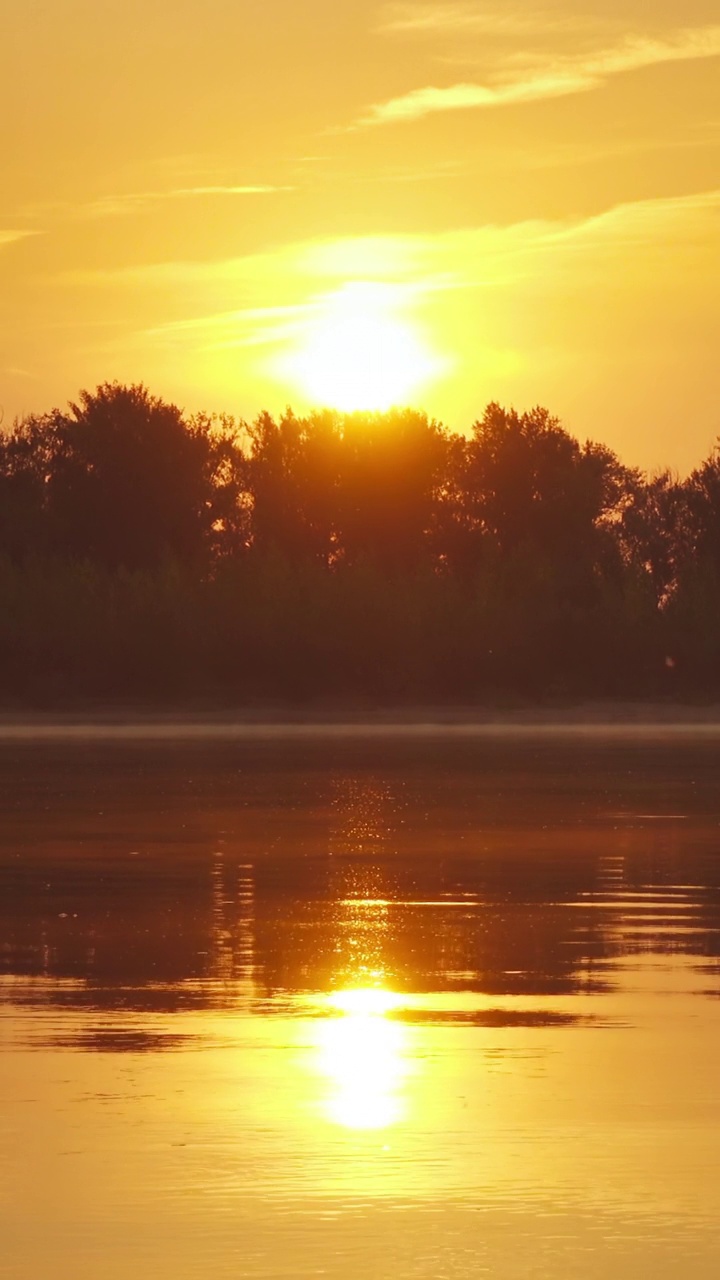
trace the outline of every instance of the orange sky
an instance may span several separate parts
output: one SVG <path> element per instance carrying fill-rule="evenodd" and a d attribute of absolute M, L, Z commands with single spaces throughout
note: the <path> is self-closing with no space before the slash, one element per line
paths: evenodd
<path fill-rule="evenodd" d="M 0 0 L 3 181 L 0 214 L 0 400 L 7 424 L 16 414 L 47 408 L 104 379 L 140 380 L 188 408 L 225 409 L 244 416 L 336 398 L 351 345 L 361 361 L 345 397 L 349 404 L 364 376 L 362 360 L 408 366 L 392 392 L 464 430 L 490 398 L 524 407 L 544 402 L 578 435 L 606 440 L 628 461 L 688 469 L 707 454 L 720 430 L 720 16 L 717 0 L 596 0 L 531 4 L 429 3 L 387 4 L 353 0 Z"/>

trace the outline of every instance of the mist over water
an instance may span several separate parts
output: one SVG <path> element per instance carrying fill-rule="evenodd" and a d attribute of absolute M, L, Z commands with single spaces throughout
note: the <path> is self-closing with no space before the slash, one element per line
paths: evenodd
<path fill-rule="evenodd" d="M 283 731 L 280 727 L 240 739 L 9 742 L 0 745 L 0 1023 L 0 1215 L 7 1273 L 13 1280 L 199 1276 L 393 1278 L 589 1276 L 715 1277 L 720 1263 L 716 1063 L 720 1037 L 720 743 L 697 733 L 507 734 Z"/>

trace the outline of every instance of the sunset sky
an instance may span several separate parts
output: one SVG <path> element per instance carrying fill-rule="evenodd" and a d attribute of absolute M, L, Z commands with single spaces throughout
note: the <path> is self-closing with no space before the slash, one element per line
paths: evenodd
<path fill-rule="evenodd" d="M 720 16 L 717 0 L 550 0 L 549 4 L 381 3 L 367 0 L 0 0 L 3 181 L 0 212 L 0 399 L 6 426 L 15 415 L 48 408 L 103 380 L 141 381 L 189 409 L 209 408 L 251 417 L 263 407 L 381 404 L 393 399 L 422 406 L 454 429 L 467 429 L 490 398 L 522 408 L 545 403 L 577 434 L 607 441 L 629 462 L 687 470 L 708 453 L 720 431 Z"/>

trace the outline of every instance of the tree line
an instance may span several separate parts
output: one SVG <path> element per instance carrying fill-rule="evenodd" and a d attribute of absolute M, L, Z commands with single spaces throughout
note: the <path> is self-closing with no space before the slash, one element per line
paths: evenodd
<path fill-rule="evenodd" d="M 520 413 L 492 402 L 464 436 L 416 411 L 260 415 L 254 422 L 185 413 L 141 387 L 105 383 L 67 408 L 22 419 L 0 438 L 0 689 L 6 701 L 114 697 L 218 697 L 243 701 L 318 698 L 480 700 L 495 697 L 703 695 L 720 692 L 720 452 L 716 450 L 684 481 L 665 471 L 651 475 L 625 465 L 606 445 L 579 442 L 543 407 Z"/>

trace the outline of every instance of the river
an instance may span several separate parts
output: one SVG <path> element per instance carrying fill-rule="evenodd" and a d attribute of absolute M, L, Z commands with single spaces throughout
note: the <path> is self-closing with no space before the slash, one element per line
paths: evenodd
<path fill-rule="evenodd" d="M 666 734 L 486 734 L 281 733 L 249 740 L 4 742 L 0 750 L 0 1273 L 9 1280 L 238 1280 L 426 1280 L 635 1277 L 714 1280 L 720 1272 L 720 739 Z"/>

